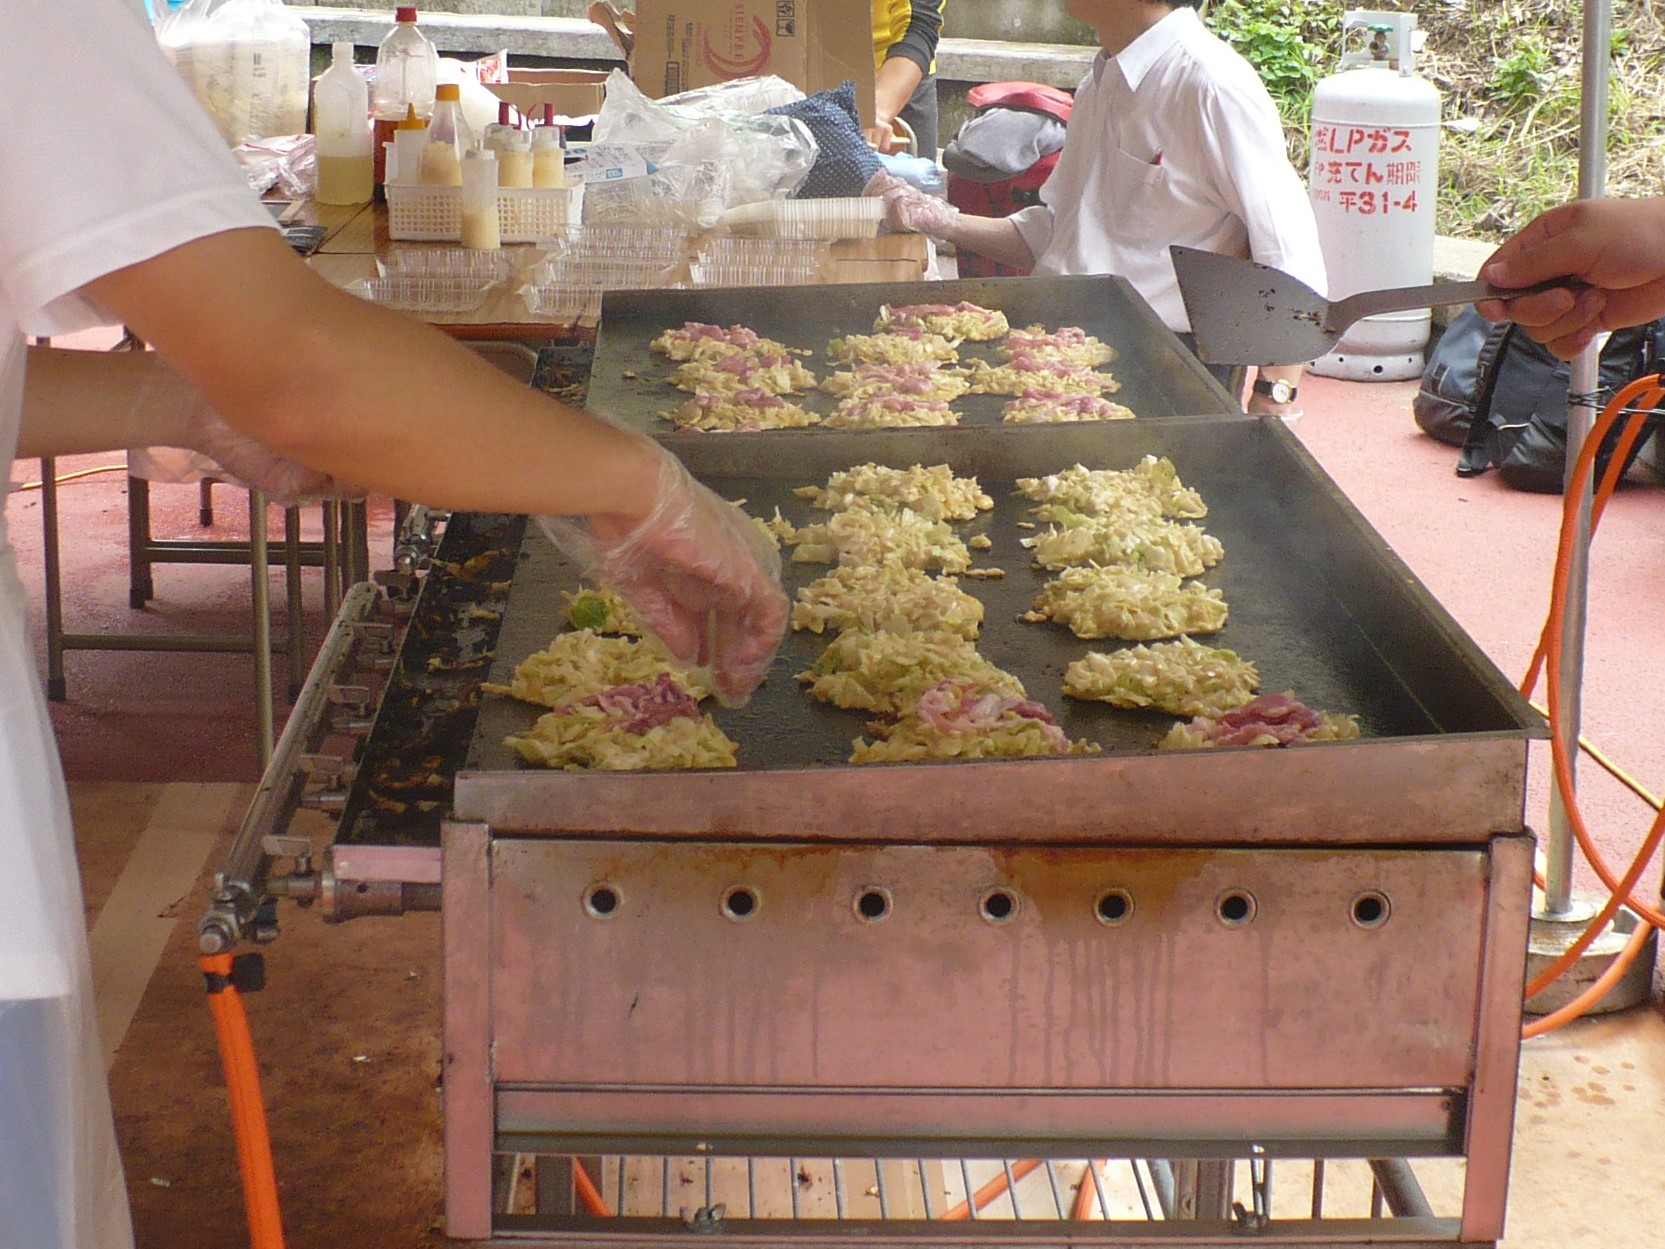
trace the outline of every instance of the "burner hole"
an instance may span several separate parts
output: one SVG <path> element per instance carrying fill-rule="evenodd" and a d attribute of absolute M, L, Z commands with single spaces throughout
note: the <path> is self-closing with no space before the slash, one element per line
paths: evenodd
<path fill-rule="evenodd" d="M 370 885 L 366 882 L 358 882 L 355 887 L 355 892 L 360 895 L 368 894 L 370 890 Z"/>
<path fill-rule="evenodd" d="M 734 886 L 724 893 L 721 904 L 724 915 L 733 921 L 745 921 L 751 919 L 757 912 L 761 904 L 760 897 L 755 890 L 747 886 Z"/>
<path fill-rule="evenodd" d="M 980 904 L 980 911 L 984 919 L 991 923 L 999 924 L 1007 922 L 1018 912 L 1018 897 L 1008 889 L 996 888 L 988 891 L 984 894 Z"/>
<path fill-rule="evenodd" d="M 1367 891 L 1359 895 L 1353 900 L 1351 913 L 1353 922 L 1359 927 L 1367 929 L 1380 927 L 1387 922 L 1391 913 L 1391 904 L 1386 895 L 1376 891 Z"/>
<path fill-rule="evenodd" d="M 877 886 L 863 887 L 854 902 L 854 911 L 860 919 L 869 922 L 877 922 L 887 917 L 892 907 L 892 897 L 887 889 Z"/>
<path fill-rule="evenodd" d="M 1100 922 L 1109 925 L 1122 923 L 1133 915 L 1134 905 L 1131 894 L 1124 889 L 1115 888 L 1104 891 L 1095 902 L 1095 913 Z"/>
<path fill-rule="evenodd" d="M 586 893 L 584 900 L 584 906 L 587 913 L 594 918 L 601 919 L 609 918 L 617 913 L 621 903 L 620 894 L 612 885 L 599 884 L 591 887 Z"/>
<path fill-rule="evenodd" d="M 1255 916 L 1257 907 L 1253 895 L 1243 890 L 1230 890 L 1220 896 L 1217 901 L 1217 914 L 1222 923 L 1232 927 L 1245 925 L 1252 921 Z"/>

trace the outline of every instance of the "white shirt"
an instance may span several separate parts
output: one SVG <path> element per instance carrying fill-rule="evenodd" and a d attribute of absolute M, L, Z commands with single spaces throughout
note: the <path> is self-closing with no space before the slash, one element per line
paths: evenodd
<path fill-rule="evenodd" d="M 245 226 L 273 226 L 272 217 L 252 194 L 218 133 L 160 52 L 136 0 L 53 0 L 49 3 L 9 4 L 0 26 L 0 261 L 0 466 L 9 472 L 17 446 L 25 356 L 23 334 L 56 335 L 111 321 L 80 289 L 91 280 L 209 234 Z M 84 955 L 84 923 L 61 774 L 24 623 L 24 589 L 0 519 L 0 1001 L 68 993 Z"/>
<path fill-rule="evenodd" d="M 1303 182 L 1291 166 L 1277 109 L 1251 64 L 1204 27 L 1195 9 L 1177 7 L 1113 58 L 1101 54 L 1077 91 L 1059 163 L 1041 190 L 1041 203 L 1011 216 L 1037 260 L 1034 272 L 1043 275 L 1114 273 L 1126 278 L 1173 331 L 1189 330 L 1168 251 L 1170 243 L 1241 256 L 1278 268 L 1323 292 L 1326 278 L 1316 224 Z"/>

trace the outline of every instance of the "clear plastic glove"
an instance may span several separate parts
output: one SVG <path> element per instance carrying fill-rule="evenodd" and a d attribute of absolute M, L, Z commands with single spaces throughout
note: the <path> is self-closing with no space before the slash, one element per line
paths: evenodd
<path fill-rule="evenodd" d="M 257 442 L 230 428 L 207 405 L 200 405 L 191 420 L 188 436 L 189 448 L 209 458 L 222 471 L 209 473 L 265 494 L 269 501 L 284 507 L 294 507 L 325 499 L 354 500 L 365 498 L 365 490 L 279 456 Z"/>
<path fill-rule="evenodd" d="M 875 173 L 864 188 L 864 196 L 881 196 L 886 204 L 885 223 L 890 230 L 901 232 L 922 233 L 938 239 L 948 238 L 960 213 L 958 209 L 944 200 L 923 192 L 901 179 L 882 170 Z"/>
<path fill-rule="evenodd" d="M 764 677 L 784 634 L 790 605 L 780 584 L 780 557 L 774 542 L 749 515 L 696 482 L 674 456 L 662 451 L 652 510 L 636 527 L 621 530 L 602 518 L 537 518 L 546 535 L 579 564 L 582 574 L 607 584 L 627 600 L 674 656 L 710 670 L 720 699 L 729 706 L 743 705 Z"/>

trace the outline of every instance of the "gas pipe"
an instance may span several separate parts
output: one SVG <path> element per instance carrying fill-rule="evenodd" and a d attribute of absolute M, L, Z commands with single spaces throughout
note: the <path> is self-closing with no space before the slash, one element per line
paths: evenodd
<path fill-rule="evenodd" d="M 1346 11 L 1343 20 L 1343 52 L 1337 72 L 1318 83 L 1313 98 L 1311 159 L 1308 184 L 1328 276 L 1328 297 L 1333 300 L 1366 290 L 1425 284 L 1432 280 L 1441 103 L 1436 87 L 1415 74 L 1415 15 L 1381 11 Z M 1332 352 L 1310 366 L 1314 373 L 1349 380 L 1402 380 L 1421 376 L 1431 323 L 1429 310 L 1371 316 L 1353 325 Z"/>

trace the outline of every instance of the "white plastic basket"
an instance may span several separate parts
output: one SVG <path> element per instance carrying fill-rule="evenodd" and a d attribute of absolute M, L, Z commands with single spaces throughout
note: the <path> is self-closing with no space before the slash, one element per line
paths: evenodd
<path fill-rule="evenodd" d="M 500 235 L 503 242 L 529 242 L 555 235 L 581 219 L 584 188 L 582 183 L 562 188 L 498 188 Z M 389 236 L 396 240 L 456 241 L 461 237 L 461 187 L 389 184 L 387 188 Z"/>

